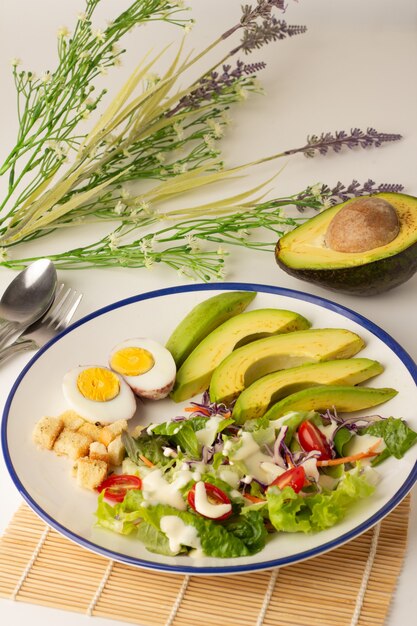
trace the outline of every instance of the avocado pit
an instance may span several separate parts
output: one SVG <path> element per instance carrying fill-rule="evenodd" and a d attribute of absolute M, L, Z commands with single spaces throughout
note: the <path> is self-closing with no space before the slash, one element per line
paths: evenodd
<path fill-rule="evenodd" d="M 325 243 L 327 247 L 335 251 L 348 253 L 363 252 L 388 244 L 398 236 L 400 229 L 400 222 L 394 206 L 382 198 L 374 197 L 361 197 L 349 203 L 337 213 L 328 226 L 325 236 Z"/>

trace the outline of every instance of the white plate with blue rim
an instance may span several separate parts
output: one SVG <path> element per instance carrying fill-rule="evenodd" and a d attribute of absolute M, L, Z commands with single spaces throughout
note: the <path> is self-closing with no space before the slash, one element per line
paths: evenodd
<path fill-rule="evenodd" d="M 35 447 L 32 441 L 32 432 L 37 421 L 44 415 L 57 415 L 68 408 L 62 393 L 62 380 L 65 373 L 80 364 L 107 364 L 110 351 L 116 344 L 130 337 L 150 337 L 164 344 L 175 327 L 195 305 L 212 296 L 227 290 L 257 291 L 257 295 L 248 309 L 271 307 L 293 310 L 310 320 L 313 328 L 344 328 L 359 334 L 367 343 L 360 356 L 378 360 L 385 368 L 372 385 L 376 387 L 394 387 L 399 394 L 377 409 L 383 415 L 404 418 L 412 429 L 417 431 L 417 367 L 405 350 L 389 335 L 370 321 L 350 310 L 328 300 L 301 292 L 262 285 L 239 283 L 182 286 L 154 291 L 114 303 L 83 318 L 53 340 L 38 352 L 19 375 L 6 402 L 2 423 L 2 446 L 6 464 L 15 485 L 28 505 L 49 525 L 73 542 L 105 557 L 139 567 L 168 572 L 198 574 L 224 574 L 248 572 L 296 563 L 335 548 L 364 532 L 384 518 L 407 494 L 417 479 L 417 445 L 410 449 L 402 459 L 388 458 L 378 469 L 380 480 L 373 495 L 355 505 L 344 520 L 330 529 L 314 534 L 277 533 L 270 536 L 264 549 L 253 556 L 228 559 L 183 556 L 169 557 L 148 552 L 142 543 L 95 526 L 96 494 L 80 488 L 71 474 L 71 461 Z M 140 405 L 135 423 L 161 422 L 179 414 L 183 406 L 166 399 L 157 402 L 147 401 Z"/>

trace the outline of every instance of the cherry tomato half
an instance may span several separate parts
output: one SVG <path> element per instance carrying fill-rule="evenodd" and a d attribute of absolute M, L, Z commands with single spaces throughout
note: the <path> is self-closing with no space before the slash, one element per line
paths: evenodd
<path fill-rule="evenodd" d="M 105 479 L 98 487 L 97 489 L 100 493 L 104 491 L 104 497 L 109 500 L 117 502 L 122 502 L 127 492 L 132 489 L 141 489 L 142 485 L 142 482 L 140 478 L 134 475 L 123 474 L 119 475 L 114 474 Z"/>
<path fill-rule="evenodd" d="M 211 504 L 231 504 L 230 500 L 226 493 L 219 488 L 214 485 L 210 483 L 204 482 L 204 485 L 207 496 L 207 498 Z M 221 516 L 215 518 L 204 515 L 199 511 L 197 509 L 195 503 L 195 494 L 196 482 L 194 484 L 188 493 L 187 499 L 189 504 L 191 508 L 199 514 L 210 519 L 215 519 L 216 521 L 220 521 L 228 518 L 232 513 L 232 509 L 228 512 Z"/>
<path fill-rule="evenodd" d="M 320 454 L 319 460 L 328 460 L 332 458 L 332 452 L 330 446 L 322 432 L 313 424 L 309 420 L 303 421 L 297 430 L 299 442 L 303 449 L 307 452 L 317 450 Z"/>
<path fill-rule="evenodd" d="M 285 472 L 276 478 L 269 486 L 277 486 L 281 490 L 288 486 L 292 488 L 295 493 L 299 493 L 305 484 L 306 482 L 306 476 L 304 468 L 302 466 L 298 466 L 290 469 Z"/>

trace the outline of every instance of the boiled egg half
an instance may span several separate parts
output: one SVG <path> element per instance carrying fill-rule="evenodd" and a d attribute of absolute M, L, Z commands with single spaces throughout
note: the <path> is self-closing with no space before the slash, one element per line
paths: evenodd
<path fill-rule="evenodd" d="M 131 388 L 138 396 L 154 400 L 165 398 L 171 391 L 175 382 L 176 370 L 175 362 L 170 352 L 163 346 L 154 340 L 146 338 L 135 338 L 126 340 L 114 347 L 110 355 L 109 363 L 112 370 L 120 374 Z"/>
<path fill-rule="evenodd" d="M 137 406 L 135 397 L 132 391 L 120 375 L 106 367 L 93 365 L 77 367 L 66 373 L 63 380 L 63 392 L 67 402 L 76 413 L 88 421 L 106 424 L 125 419 L 130 419 L 135 413 Z"/>

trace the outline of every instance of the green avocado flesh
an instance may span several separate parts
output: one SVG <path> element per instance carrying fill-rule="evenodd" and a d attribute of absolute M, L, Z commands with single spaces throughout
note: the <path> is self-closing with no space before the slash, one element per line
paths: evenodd
<path fill-rule="evenodd" d="M 220 325 L 231 318 L 243 312 L 256 296 L 256 292 L 225 292 L 207 299 L 194 307 L 186 316 L 175 329 L 168 340 L 165 347 L 170 351 L 178 367 L 182 366 L 181 365 L 198 344 L 208 335 Z"/>
<path fill-rule="evenodd" d="M 317 386 L 297 392 L 288 396 L 271 407 L 264 415 L 265 419 L 273 420 L 293 411 L 315 411 L 322 412 L 328 409 L 340 412 L 352 412 L 367 409 L 383 403 L 394 397 L 399 392 L 390 388 L 382 388 L 378 389 L 365 387 L 339 386 Z"/>
<path fill-rule="evenodd" d="M 380 363 L 366 358 L 357 358 L 355 359 L 344 359 L 308 364 L 272 373 L 259 379 L 243 391 L 238 398 L 233 409 L 233 417 L 237 423 L 243 423 L 247 420 L 260 418 L 265 414 L 270 406 L 287 396 L 307 388 L 319 385 L 345 386 L 346 385 L 353 386 L 380 374 L 384 369 Z"/>
<path fill-rule="evenodd" d="M 310 322 L 300 315 L 291 311 L 276 309 L 259 309 L 239 314 L 223 323 L 198 344 L 181 366 L 177 373 L 175 385 L 170 397 L 175 401 L 179 402 L 190 398 L 206 390 L 209 386 L 212 374 L 216 367 L 234 350 L 239 346 L 263 337 L 305 329 L 310 327 Z"/>
<path fill-rule="evenodd" d="M 320 285 L 332 290 L 359 295 L 370 295 L 383 292 L 405 282 L 417 271 L 417 198 L 403 194 L 391 193 L 381 193 L 374 196 L 390 203 L 396 211 L 400 226 L 399 234 L 389 243 L 364 252 L 338 252 L 326 246 L 325 236 L 330 223 L 337 213 L 357 198 L 352 199 L 324 211 L 304 223 L 280 238 L 276 246 L 275 254 L 277 263 L 284 271 L 297 278 Z"/>
<path fill-rule="evenodd" d="M 212 402 L 223 402 L 227 404 L 236 398 L 243 390 L 261 377 L 276 371 L 299 366 L 304 364 L 352 357 L 364 347 L 364 342 L 357 334 L 345 329 L 332 329 L 312 329 L 261 339 L 236 350 L 220 363 L 214 372 L 210 383 L 210 398 Z"/>

